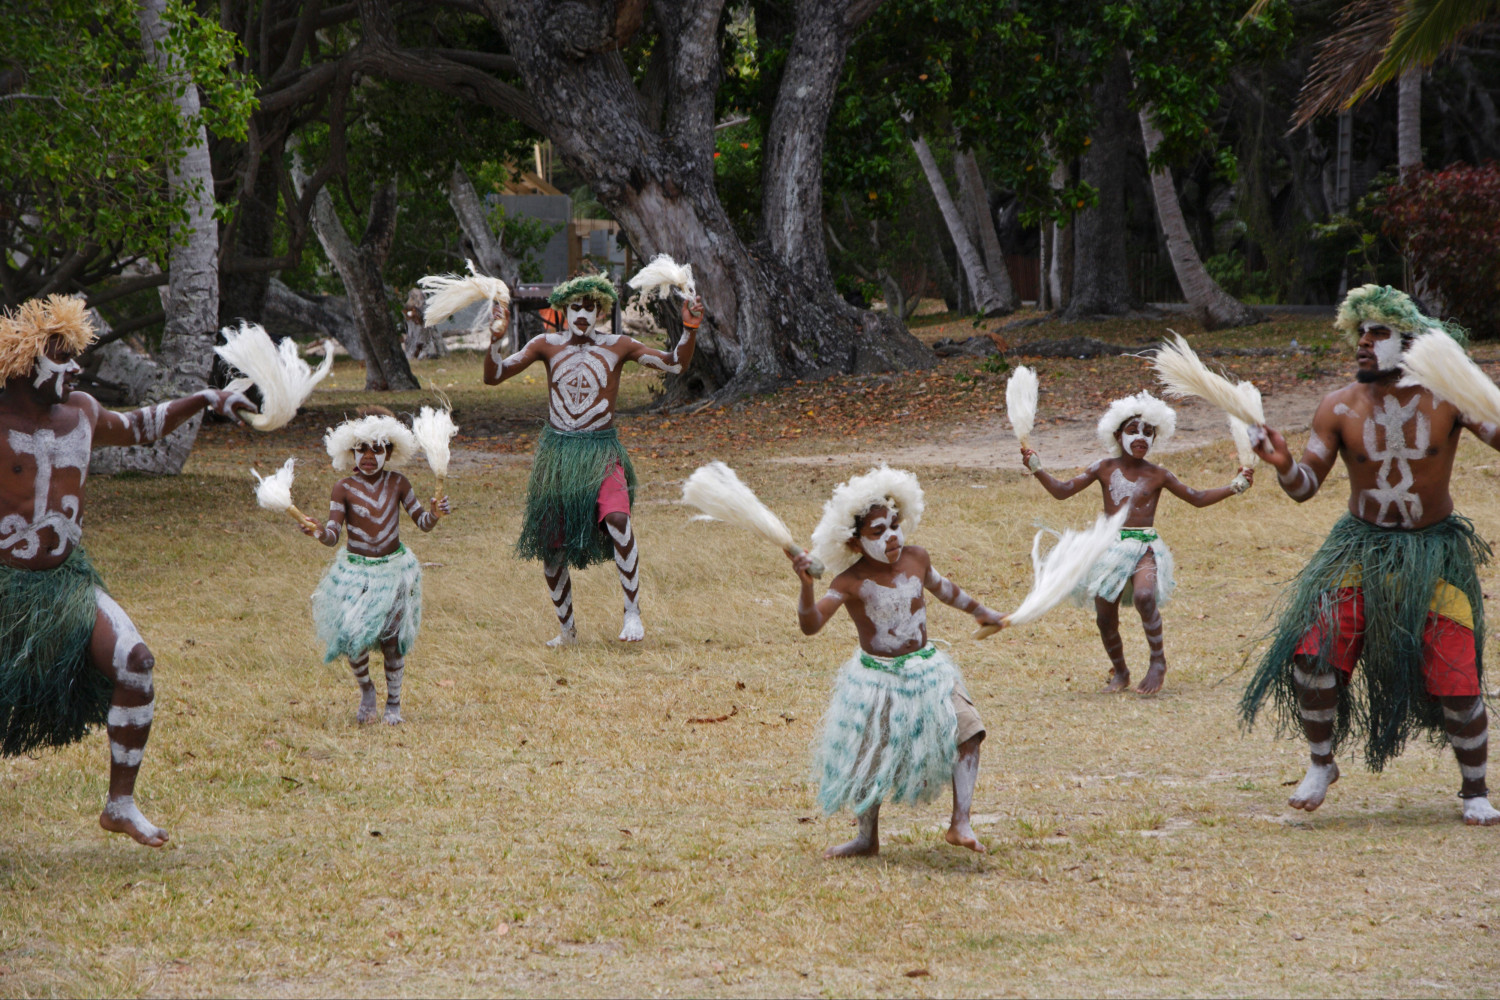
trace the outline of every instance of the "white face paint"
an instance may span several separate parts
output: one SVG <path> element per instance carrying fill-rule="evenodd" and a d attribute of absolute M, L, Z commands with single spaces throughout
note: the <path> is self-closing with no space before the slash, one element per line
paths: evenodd
<path fill-rule="evenodd" d="M 1401 334 L 1377 322 L 1365 322 L 1360 325 L 1361 334 L 1377 329 L 1386 330 L 1385 336 L 1372 342 L 1372 348 L 1378 371 L 1385 372 L 1396 370 L 1399 366 L 1403 352 L 1403 338 Z"/>
<path fill-rule="evenodd" d="M 892 516 L 888 513 L 867 521 L 859 536 L 859 545 L 863 552 L 872 559 L 887 564 L 899 559 L 904 543 L 904 535 L 899 524 L 892 526 Z M 895 538 L 897 547 L 894 554 L 888 554 L 887 545 L 890 538 Z M 869 537 L 864 530 L 878 533 L 874 537 Z"/>
<path fill-rule="evenodd" d="M 593 338 L 598 316 L 598 311 L 592 299 L 576 299 L 569 302 L 566 307 L 566 321 L 568 334 L 582 334 Z"/>
<path fill-rule="evenodd" d="M 367 470 L 364 466 L 365 453 L 360 447 L 354 450 L 356 470 L 367 475 L 378 475 L 384 468 L 388 455 L 388 449 L 383 445 L 373 449 L 373 456 L 375 464 L 373 470 Z"/>
<path fill-rule="evenodd" d="M 1120 434 L 1120 443 L 1123 455 L 1129 457 L 1134 457 L 1133 444 L 1138 441 L 1143 441 L 1145 445 L 1145 451 L 1142 456 L 1148 454 L 1154 440 L 1154 428 L 1134 418 L 1125 424 Z"/>
<path fill-rule="evenodd" d="M 51 381 L 51 391 L 60 401 L 63 397 L 65 380 L 68 376 L 83 371 L 76 360 L 70 359 L 62 363 L 55 362 L 43 354 L 37 360 L 33 385 L 39 389 Z"/>

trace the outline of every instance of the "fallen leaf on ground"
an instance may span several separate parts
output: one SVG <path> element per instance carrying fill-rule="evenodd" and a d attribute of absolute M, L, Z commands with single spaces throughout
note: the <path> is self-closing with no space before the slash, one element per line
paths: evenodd
<path fill-rule="evenodd" d="M 731 710 L 728 714 L 716 717 L 707 717 L 689 718 L 686 724 L 709 724 L 723 722 L 736 715 L 738 711 L 737 706 L 732 705 Z"/>

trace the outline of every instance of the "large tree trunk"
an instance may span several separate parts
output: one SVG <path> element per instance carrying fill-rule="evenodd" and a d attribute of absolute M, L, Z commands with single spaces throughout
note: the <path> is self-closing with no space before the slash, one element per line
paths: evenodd
<path fill-rule="evenodd" d="M 405 326 L 404 352 L 411 359 L 438 358 L 446 356 L 448 351 L 444 338 L 436 327 L 429 327 L 424 325 L 425 295 L 421 289 L 413 287 L 409 292 L 403 311 Z"/>
<path fill-rule="evenodd" d="M 1164 166 L 1151 172 L 1151 184 L 1158 216 L 1171 262 L 1185 298 L 1207 330 L 1251 325 L 1265 319 L 1261 314 L 1224 291 L 1207 272 L 1195 247 L 1183 216 L 1170 169 Z M 1163 141 L 1163 135 L 1152 118 L 1153 110 L 1149 105 L 1139 111 L 1140 126 L 1148 162 Z"/>
<path fill-rule="evenodd" d="M 213 348 L 219 326 L 218 235 L 214 212 L 214 186 L 206 130 L 200 123 L 194 141 L 168 170 L 169 191 L 186 199 L 186 220 L 172 224 L 168 287 L 164 299 L 165 327 L 158 357 L 159 374 L 146 402 L 176 398 L 206 387 L 214 359 Z M 131 471 L 174 475 L 180 472 L 196 439 L 203 415 L 198 414 L 155 445 L 96 450 L 90 467 L 97 472 Z M 141 0 L 138 15 L 143 48 L 148 58 L 166 73 L 178 75 L 182 85 L 174 101 L 178 114 L 187 121 L 198 118 L 200 111 L 197 88 L 182 72 L 165 45 L 171 26 L 163 20 L 166 0 Z"/>
<path fill-rule="evenodd" d="M 1081 159 L 1081 177 L 1098 191 L 1098 205 L 1078 212 L 1074 218 L 1072 278 L 1062 319 L 1073 320 L 1128 313 L 1131 309 L 1127 262 L 1124 164 L 1128 155 L 1128 139 L 1136 124 L 1125 103 L 1130 84 L 1128 64 L 1123 53 L 1118 54 L 1100 82 L 1092 94 L 1097 121 L 1088 146 Z"/>
<path fill-rule="evenodd" d="M 225 269 L 220 278 L 219 326 L 230 326 L 240 321 L 263 322 L 274 271 L 266 268 L 236 269 L 234 259 L 265 259 L 273 256 L 280 194 L 274 167 L 268 156 L 260 158 L 252 183 L 239 195 L 231 249 L 226 248 L 227 261 L 221 261 Z"/>
<path fill-rule="evenodd" d="M 388 181 L 377 188 L 372 198 L 365 232 L 358 246 L 351 240 L 340 221 L 327 188 L 320 189 L 314 200 L 312 224 L 320 243 L 344 285 L 365 354 L 367 391 L 419 389 L 420 385 L 412 374 L 386 298 L 382 269 L 394 235 L 397 212 L 397 193 L 395 181 Z"/>
<path fill-rule="evenodd" d="M 645 259 L 664 251 L 692 265 L 707 311 L 693 363 L 681 377 L 669 379 L 667 397 L 671 402 L 704 393 L 730 398 L 797 377 L 930 365 L 933 355 L 893 318 L 855 309 L 839 300 L 828 280 L 820 212 L 813 211 L 812 232 L 786 227 L 765 246 L 747 247 L 739 238 L 716 196 L 712 159 L 715 93 L 720 77 L 718 35 L 724 0 L 655 3 L 657 73 L 664 77 L 660 124 L 639 94 L 618 49 L 612 4 L 552 3 L 547 0 L 485 0 L 490 20 L 504 35 L 545 132 L 568 165 L 582 175 Z M 826 125 L 827 105 L 810 99 L 842 69 L 842 47 L 832 65 L 809 66 L 806 80 L 782 92 L 777 101 L 802 100 L 781 132 L 797 127 L 822 132 Z M 802 0 L 797 7 L 797 35 L 789 50 L 818 49 L 805 34 L 842 10 L 846 29 L 857 12 L 873 3 Z M 794 170 L 782 170 L 767 198 L 785 198 L 780 184 L 795 187 L 803 209 L 821 204 L 821 157 Z M 774 140 L 779 160 L 795 145 Z"/>
<path fill-rule="evenodd" d="M 987 316 L 1002 315 L 1014 310 L 1000 295 L 990 280 L 989 274 L 969 234 L 969 229 L 954 201 L 932 153 L 924 138 L 918 136 L 912 140 L 912 145 L 941 213 L 955 248 L 962 273 L 973 299 L 973 307 L 977 313 Z"/>
<path fill-rule="evenodd" d="M 970 222 L 970 232 L 982 254 L 989 279 L 999 301 L 1003 303 L 1006 311 L 1011 312 L 1017 308 L 1018 302 L 1009 275 L 982 174 L 972 149 L 964 149 L 955 154 L 954 163 L 965 214 Z"/>
<path fill-rule="evenodd" d="M 278 279 L 272 277 L 267 284 L 263 310 L 267 318 L 279 319 L 302 327 L 315 329 L 325 336 L 336 339 L 356 362 L 366 360 L 359 331 L 349 310 L 337 299 L 331 296 L 308 297 L 295 292 Z"/>
<path fill-rule="evenodd" d="M 520 260 L 506 250 L 490 225 L 487 211 L 462 164 L 456 162 L 448 184 L 449 200 L 464 236 L 466 252 L 471 253 L 473 262 L 482 273 L 499 278 L 511 287 L 520 282 Z"/>

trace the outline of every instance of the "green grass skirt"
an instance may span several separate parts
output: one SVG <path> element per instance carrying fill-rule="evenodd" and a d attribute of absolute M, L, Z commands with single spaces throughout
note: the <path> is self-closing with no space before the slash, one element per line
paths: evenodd
<path fill-rule="evenodd" d="M 523 526 L 515 548 L 518 557 L 555 564 L 559 550 L 568 563 L 577 568 L 614 560 L 613 543 L 599 524 L 597 507 L 600 488 L 614 463 L 623 466 L 632 505 L 635 501 L 636 475 L 614 428 L 597 431 L 561 432 L 548 425 L 541 432 L 528 485 Z"/>
<path fill-rule="evenodd" d="M 1325 542 L 1304 569 L 1284 590 L 1270 646 L 1247 685 L 1240 704 L 1243 721 L 1249 727 L 1267 699 L 1273 702 L 1281 733 L 1301 733 L 1292 661 L 1296 649 L 1350 570 L 1360 566 L 1366 620 L 1363 649 L 1351 683 L 1340 686 L 1333 740 L 1334 752 L 1351 736 L 1363 740 L 1366 764 L 1377 772 L 1398 755 L 1410 737 L 1422 733 L 1437 743 L 1445 740 L 1440 702 L 1427 694 L 1422 673 L 1423 637 L 1431 601 L 1439 581 L 1446 581 L 1466 596 L 1473 610 L 1476 663 L 1481 679 L 1484 642 L 1483 601 L 1475 566 L 1487 562 L 1492 552 L 1468 519 L 1456 514 L 1419 531 L 1375 527 L 1346 513 L 1334 526 Z M 1333 672 L 1331 629 L 1325 631 L 1314 674 Z"/>
<path fill-rule="evenodd" d="M 325 650 L 325 662 L 381 648 L 383 643 L 395 642 L 399 655 L 404 657 L 411 648 L 420 629 L 422 609 L 422 567 L 413 553 L 402 544 L 391 555 L 375 558 L 356 555 L 341 547 L 312 596 L 312 611 L 317 638 Z"/>
<path fill-rule="evenodd" d="M 89 646 L 97 616 L 96 588 L 103 583 L 82 548 L 77 546 L 62 564 L 50 570 L 25 570 L 0 565 L 0 756 L 19 756 L 44 747 L 63 747 L 82 739 L 90 728 L 105 723 L 114 685 L 89 662 Z"/>

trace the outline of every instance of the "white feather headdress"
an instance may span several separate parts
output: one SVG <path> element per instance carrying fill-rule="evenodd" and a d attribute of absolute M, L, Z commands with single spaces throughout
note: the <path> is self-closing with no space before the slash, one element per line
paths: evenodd
<path fill-rule="evenodd" d="M 336 428 L 329 429 L 325 435 L 324 443 L 335 470 L 341 473 L 350 473 L 355 469 L 355 450 L 362 444 L 384 444 L 387 448 L 386 469 L 401 467 L 413 457 L 417 449 L 415 438 L 410 430 L 396 418 L 384 415 L 371 415 L 345 421 Z"/>
<path fill-rule="evenodd" d="M 858 551 L 850 548 L 847 543 L 855 534 L 855 520 L 875 506 L 888 506 L 901 516 L 903 532 L 908 539 L 916 532 L 925 506 L 923 492 L 915 475 L 907 471 L 881 465 L 836 487 L 830 500 L 825 503 L 822 518 L 813 533 L 810 554 L 824 565 L 829 574 L 835 576 L 852 566 L 860 557 Z"/>
<path fill-rule="evenodd" d="M 678 264 L 670 255 L 663 253 L 657 255 L 626 283 L 641 293 L 643 302 L 655 297 L 666 298 L 672 290 L 679 291 L 686 300 L 691 301 L 697 296 L 691 264 Z"/>
<path fill-rule="evenodd" d="M 1115 400 L 1100 419 L 1097 426 L 1097 437 L 1102 447 L 1114 457 L 1122 456 L 1121 447 L 1114 433 L 1129 420 L 1137 416 L 1155 428 L 1156 433 L 1152 443 L 1151 451 L 1166 443 L 1175 433 L 1176 416 L 1174 410 L 1161 400 L 1146 391 L 1142 391 L 1134 395 Z"/>
<path fill-rule="evenodd" d="M 425 276 L 417 282 L 427 296 L 422 323 L 426 326 L 432 326 L 475 302 L 486 301 L 493 307 L 496 302 L 508 306 L 511 301 L 509 289 L 500 279 L 478 274 L 472 261 L 466 261 L 469 271 L 467 277 L 453 274 Z M 477 334 L 490 332 L 491 317 L 488 310 L 480 310 L 471 324 L 471 332 Z"/>

